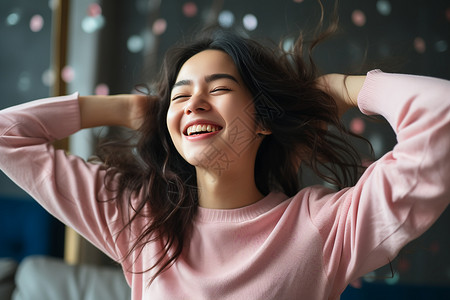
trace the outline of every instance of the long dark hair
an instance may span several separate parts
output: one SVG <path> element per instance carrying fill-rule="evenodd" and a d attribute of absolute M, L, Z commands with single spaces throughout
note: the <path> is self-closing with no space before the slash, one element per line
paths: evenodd
<path fill-rule="evenodd" d="M 158 241 L 164 246 L 159 258 L 152 268 L 143 271 L 155 270 L 153 279 L 172 265 L 182 252 L 184 243 L 189 237 L 192 222 L 197 210 L 198 200 L 195 168 L 186 162 L 175 149 L 166 125 L 166 117 L 170 101 L 170 94 L 180 68 L 192 56 L 209 48 L 225 52 L 232 58 L 244 82 L 254 97 L 255 119 L 261 126 L 270 130 L 272 134 L 264 138 L 257 153 L 255 168 L 256 187 L 265 195 L 273 191 L 280 191 L 291 197 L 300 190 L 299 173 L 304 165 L 309 167 L 317 176 L 339 188 L 352 185 L 357 178 L 360 165 L 358 153 L 344 137 L 350 134 L 341 123 L 334 99 L 315 85 L 319 74 L 310 56 L 304 59 L 303 40 L 299 37 L 291 52 L 286 52 L 280 47 L 265 45 L 228 31 L 220 30 L 210 32 L 191 42 L 175 46 L 166 53 L 157 85 L 156 97 L 146 115 L 146 120 L 140 129 L 135 143 L 108 142 L 102 145 L 98 154 L 108 170 L 107 184 L 118 175 L 117 202 L 127 199 L 133 212 L 125 226 L 130 226 L 137 218 L 146 217 L 149 224 L 131 244 L 128 255 L 142 248 L 146 243 Z M 328 130 L 329 125 L 338 130 Z"/>

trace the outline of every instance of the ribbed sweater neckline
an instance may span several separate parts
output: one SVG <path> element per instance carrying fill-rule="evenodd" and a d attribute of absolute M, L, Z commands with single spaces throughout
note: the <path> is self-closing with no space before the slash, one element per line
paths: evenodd
<path fill-rule="evenodd" d="M 284 193 L 272 192 L 260 200 L 252 204 L 240 208 L 230 209 L 215 209 L 200 207 L 198 207 L 198 213 L 197 211 L 196 221 L 201 222 L 241 222 L 253 219 L 269 211 L 275 207 L 288 198 Z"/>

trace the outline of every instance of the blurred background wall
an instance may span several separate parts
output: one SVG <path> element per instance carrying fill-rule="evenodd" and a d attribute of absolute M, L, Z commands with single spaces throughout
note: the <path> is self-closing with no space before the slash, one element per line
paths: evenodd
<path fill-rule="evenodd" d="M 55 0 L 1 0 L 0 5 L 0 88 L 2 92 L 0 109 L 30 100 L 50 96 L 52 87 L 59 77 L 67 86 L 67 93 L 78 91 L 82 94 L 112 94 L 133 92 L 135 85 L 150 82 L 157 72 L 163 55 L 169 46 L 207 25 L 218 25 L 225 28 L 233 28 L 251 37 L 279 42 L 283 38 L 283 46 L 289 49 L 300 30 L 312 31 L 320 18 L 320 7 L 315 0 L 274 0 L 270 1 L 204 0 L 187 1 L 183 0 L 139 0 L 101 1 L 71 0 L 69 7 L 67 64 L 58 74 L 51 69 L 52 47 L 52 15 L 59 2 Z M 317 48 L 314 56 L 323 73 L 338 72 L 356 73 L 379 67 L 384 71 L 420 74 L 450 79 L 450 3 L 446 0 L 425 1 L 421 0 L 374 0 L 368 1 L 344 0 L 339 3 L 340 28 L 337 34 Z M 0 174 L 0 256 L 13 256 L 19 260 L 28 255 L 39 253 L 62 257 L 63 226 L 44 212 L 3 174 Z M 448 209 L 441 218 L 423 237 L 408 246 L 392 264 L 394 276 L 387 266 L 355 283 L 361 293 L 367 283 L 373 281 L 389 286 L 411 285 L 428 286 L 450 286 L 450 240 L 447 235 L 450 224 L 450 213 Z M 376 159 L 391 149 L 395 142 L 395 135 L 386 123 L 372 123 L 355 110 L 345 115 L 344 120 L 351 130 L 366 137 L 373 145 Z M 94 130 L 86 130 L 71 138 L 70 151 L 87 159 L 92 152 L 92 146 L 98 133 Z M 335 1 L 324 1 L 326 23 L 330 16 Z M 366 148 L 361 148 L 369 163 L 371 159 Z"/>

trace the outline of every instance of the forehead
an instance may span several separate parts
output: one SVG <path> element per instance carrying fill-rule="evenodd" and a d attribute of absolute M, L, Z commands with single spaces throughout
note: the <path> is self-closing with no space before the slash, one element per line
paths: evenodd
<path fill-rule="evenodd" d="M 182 79 L 194 79 L 197 77 L 203 77 L 203 76 L 215 73 L 226 73 L 234 76 L 240 78 L 236 67 L 233 61 L 229 55 L 222 51 L 218 50 L 205 50 L 196 54 L 187 60 L 183 65 L 178 73 L 177 80 Z"/>

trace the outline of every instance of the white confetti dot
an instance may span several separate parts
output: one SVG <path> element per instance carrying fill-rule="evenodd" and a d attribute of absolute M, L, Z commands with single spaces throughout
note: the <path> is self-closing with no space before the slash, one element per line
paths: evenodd
<path fill-rule="evenodd" d="M 129 51 L 133 53 L 137 53 L 141 51 L 144 47 L 144 42 L 141 36 L 133 35 L 131 36 L 130 36 L 127 42 L 127 47 Z"/>
<path fill-rule="evenodd" d="M 231 11 L 225 10 L 219 13 L 218 20 L 219 25 L 225 28 L 230 28 L 233 24 L 235 19 L 234 15 Z"/>
<path fill-rule="evenodd" d="M 55 77 L 54 72 L 50 69 L 48 69 L 44 71 L 41 77 L 42 82 L 44 85 L 49 87 L 53 85 L 55 81 Z"/>
<path fill-rule="evenodd" d="M 379 13 L 384 16 L 388 16 L 391 12 L 391 5 L 389 1 L 385 0 L 380 0 L 376 2 L 376 7 Z"/>
<path fill-rule="evenodd" d="M 252 14 L 246 14 L 243 18 L 243 24 L 246 29 L 250 31 L 252 31 L 256 29 L 258 25 L 258 21 L 256 17 Z"/>
<path fill-rule="evenodd" d="M 98 15 L 94 17 L 88 16 L 84 17 L 81 25 L 84 32 L 88 33 L 92 33 L 100 29 L 104 26 L 105 21 L 103 16 L 102 15 Z"/>

